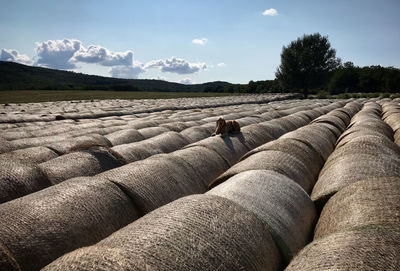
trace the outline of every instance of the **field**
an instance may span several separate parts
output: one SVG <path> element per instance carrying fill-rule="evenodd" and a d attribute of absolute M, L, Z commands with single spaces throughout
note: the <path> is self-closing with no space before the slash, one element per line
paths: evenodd
<path fill-rule="evenodd" d="M 299 100 L 287 94 L 269 94 L 216 97 L 127 100 L 123 97 L 108 99 L 70 100 L 36 103 L 0 104 L 0 270 L 284 270 L 318 270 L 322 267 L 338 270 L 399 270 L 400 215 L 400 99 L 323 99 Z M 226 120 L 236 120 L 241 128 L 241 133 L 211 136 L 221 115 Z"/>
<path fill-rule="evenodd" d="M 162 99 L 183 98 L 210 97 L 231 96 L 234 94 L 224 93 L 216 93 L 194 92 L 156 92 L 112 91 L 98 91 L 94 90 L 90 91 L 64 90 L 14 90 L 10 91 L 0 91 L 0 103 L 33 103 L 51 101 L 89 100 L 121 99 Z"/>

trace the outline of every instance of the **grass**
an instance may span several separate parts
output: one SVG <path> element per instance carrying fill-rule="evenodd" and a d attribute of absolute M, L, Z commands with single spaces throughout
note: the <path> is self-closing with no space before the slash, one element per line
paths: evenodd
<path fill-rule="evenodd" d="M 58 101 L 76 100 L 119 99 L 159 99 L 180 98 L 209 97 L 230 96 L 236 94 L 228 93 L 215 93 L 193 92 L 139 92 L 117 91 L 88 91 L 66 90 L 61 90 L 57 91 L 53 90 L 13 90 L 11 91 L 0 91 L 0 103 L 31 103 L 35 102 Z"/>

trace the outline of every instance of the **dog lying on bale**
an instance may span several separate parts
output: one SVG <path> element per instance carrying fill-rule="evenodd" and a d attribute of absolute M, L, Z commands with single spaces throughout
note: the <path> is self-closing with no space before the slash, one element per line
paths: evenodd
<path fill-rule="evenodd" d="M 214 133 L 210 136 L 214 136 L 220 134 L 221 134 L 222 137 L 226 137 L 229 133 L 234 134 L 240 133 L 240 127 L 237 121 L 226 121 L 221 117 L 217 120 L 216 125 L 216 129 Z"/>

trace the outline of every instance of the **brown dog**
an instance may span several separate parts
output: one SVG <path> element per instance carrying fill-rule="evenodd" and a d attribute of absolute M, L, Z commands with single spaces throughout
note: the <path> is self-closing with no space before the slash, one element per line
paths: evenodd
<path fill-rule="evenodd" d="M 228 135 L 228 133 L 234 133 L 232 134 L 239 133 L 240 131 L 240 127 L 237 121 L 226 121 L 221 117 L 217 120 L 216 125 L 216 129 L 212 136 L 214 136 L 218 134 L 221 134 L 222 137 L 224 137 Z"/>

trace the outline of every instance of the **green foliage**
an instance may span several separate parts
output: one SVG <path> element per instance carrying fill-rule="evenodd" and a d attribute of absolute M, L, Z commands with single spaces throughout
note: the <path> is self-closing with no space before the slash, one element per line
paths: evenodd
<path fill-rule="evenodd" d="M 277 70 L 276 77 L 284 90 L 295 91 L 301 91 L 306 97 L 310 89 L 323 88 L 330 74 L 340 65 L 340 59 L 336 58 L 336 51 L 332 48 L 326 36 L 322 36 L 318 33 L 310 35 L 305 35 L 295 41 L 292 41 L 288 46 L 284 46 L 281 55 L 281 64 Z"/>
<path fill-rule="evenodd" d="M 36 67 L 28 66 L 12 62 L 8 62 L 0 61 L 0 90 L 102 90 L 109 91 L 113 90 L 120 91 L 150 91 L 173 92 L 223 92 L 225 87 L 231 85 L 230 83 L 217 81 L 203 84 L 186 85 L 159 80 L 131 79 L 121 79 L 82 74 L 73 72 Z"/>
<path fill-rule="evenodd" d="M 400 91 L 400 70 L 392 67 L 385 68 L 380 66 L 360 67 L 354 66 L 351 62 L 347 62 L 335 72 L 329 81 L 328 86 L 328 91 L 333 95 L 345 92 L 348 93 L 357 93 L 355 92 L 372 93 L 379 92 L 395 93 Z"/>

